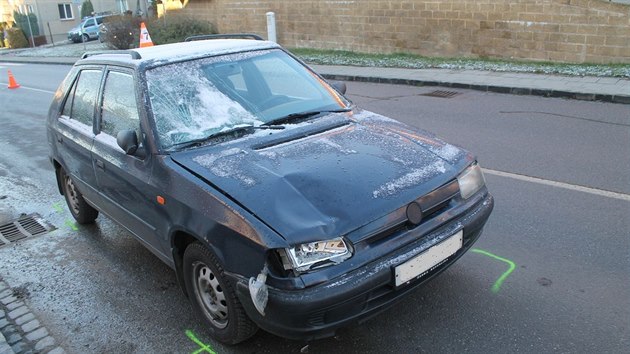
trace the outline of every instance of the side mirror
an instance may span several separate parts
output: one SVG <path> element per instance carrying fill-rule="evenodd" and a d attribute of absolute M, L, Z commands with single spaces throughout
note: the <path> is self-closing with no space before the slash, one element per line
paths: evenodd
<path fill-rule="evenodd" d="M 345 94 L 347 89 L 346 86 L 345 82 L 337 81 L 331 83 L 331 86 L 336 90 L 342 94 Z"/>
<path fill-rule="evenodd" d="M 137 151 L 138 147 L 138 141 L 136 133 L 134 130 L 122 130 L 117 135 L 117 144 L 122 148 L 125 153 L 129 155 L 133 155 Z"/>

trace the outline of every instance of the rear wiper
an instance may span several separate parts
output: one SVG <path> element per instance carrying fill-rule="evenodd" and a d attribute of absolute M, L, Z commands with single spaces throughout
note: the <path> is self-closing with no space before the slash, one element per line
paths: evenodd
<path fill-rule="evenodd" d="M 173 147 L 183 146 L 188 147 L 201 145 L 206 142 L 215 138 L 231 134 L 240 133 L 251 133 L 255 130 L 265 130 L 269 129 L 276 130 L 281 130 L 286 128 L 281 125 L 262 125 L 258 126 L 248 125 L 242 125 L 225 130 L 214 133 L 202 138 L 199 138 L 183 142 L 172 144 Z"/>
<path fill-rule="evenodd" d="M 338 113 L 347 112 L 351 111 L 351 108 L 341 108 L 343 109 L 329 110 L 319 110 L 307 111 L 298 113 L 294 113 L 266 122 L 261 126 L 272 126 L 275 124 L 282 124 L 297 120 L 308 118 L 321 114 L 326 113 Z"/>

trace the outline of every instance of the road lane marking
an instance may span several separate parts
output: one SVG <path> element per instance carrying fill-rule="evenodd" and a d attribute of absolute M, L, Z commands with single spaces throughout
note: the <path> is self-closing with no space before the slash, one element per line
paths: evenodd
<path fill-rule="evenodd" d="M 15 63 L 3 62 L 0 64 L 0 68 L 2 68 L 6 66 L 23 66 L 26 64 L 20 63 Z"/>
<path fill-rule="evenodd" d="M 622 193 L 615 192 L 594 188 L 550 180 L 518 174 L 483 168 L 484 173 L 497 176 L 510 178 L 523 181 L 529 182 L 576 191 L 582 192 L 594 195 L 626 201 L 630 201 L 630 195 Z"/>
<path fill-rule="evenodd" d="M 216 354 L 216 353 L 210 346 L 205 344 L 199 340 L 191 330 L 186 330 L 185 332 L 187 337 L 200 347 L 200 348 L 192 352 L 192 354 L 198 354 L 203 353 Z"/>
<path fill-rule="evenodd" d="M 500 257 L 489 252 L 481 249 L 474 248 L 470 250 L 472 252 L 484 255 L 489 257 L 506 263 L 509 265 L 509 269 L 506 271 L 496 280 L 491 289 L 492 293 L 498 293 L 503 283 L 507 278 L 516 268 L 516 264 L 510 260 Z"/>
<path fill-rule="evenodd" d="M 17 89 L 25 89 L 40 92 L 51 94 L 53 94 L 56 92 L 42 89 L 34 88 L 26 86 L 20 85 L 21 86 Z M 0 85 L 4 85 L 5 86 L 9 84 L 5 82 L 4 82 L 0 82 Z"/>

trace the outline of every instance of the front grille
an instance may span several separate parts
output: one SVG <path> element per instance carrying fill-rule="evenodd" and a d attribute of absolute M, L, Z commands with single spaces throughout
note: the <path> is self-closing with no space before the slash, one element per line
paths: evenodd
<path fill-rule="evenodd" d="M 403 211 L 406 207 L 401 208 L 392 214 L 398 214 L 398 218 L 391 218 L 394 220 L 388 228 L 380 230 L 374 234 L 366 238 L 367 243 L 371 245 L 391 238 L 402 232 L 408 231 L 424 224 L 438 216 L 448 209 L 453 198 L 458 195 L 459 191 L 458 181 L 454 180 L 415 200 L 421 207 L 424 215 L 420 224 L 415 225 L 408 222 L 406 215 Z"/>

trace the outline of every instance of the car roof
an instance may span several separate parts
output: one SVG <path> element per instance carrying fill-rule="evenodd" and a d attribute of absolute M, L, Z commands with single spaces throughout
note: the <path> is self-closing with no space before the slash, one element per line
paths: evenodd
<path fill-rule="evenodd" d="M 241 39 L 211 39 L 209 40 L 203 40 L 183 42 L 154 46 L 123 51 L 108 51 L 89 53 L 84 54 L 84 58 L 76 62 L 76 65 L 95 64 L 107 64 L 116 63 L 128 66 L 137 66 L 156 63 L 157 64 L 165 64 L 169 62 L 181 61 L 203 57 L 235 53 L 254 50 L 264 49 L 281 48 L 278 44 L 268 41 Z"/>

